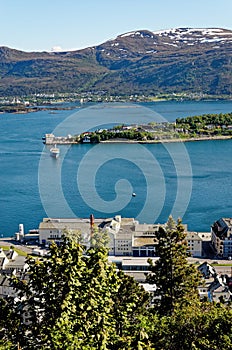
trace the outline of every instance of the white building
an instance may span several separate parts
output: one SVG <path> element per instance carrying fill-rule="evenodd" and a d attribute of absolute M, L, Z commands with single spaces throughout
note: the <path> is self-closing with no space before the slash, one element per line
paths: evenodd
<path fill-rule="evenodd" d="M 28 266 L 25 262 L 26 257 L 22 256 L 19 256 L 17 252 L 12 249 L 5 250 L 1 249 L 0 250 L 0 297 L 13 296 L 15 295 L 15 291 L 13 287 L 10 285 L 8 277 L 9 276 L 13 274 L 15 275 L 18 273 L 24 272 Z"/>
<path fill-rule="evenodd" d="M 101 219 L 95 219 L 91 215 L 89 219 L 80 219 L 44 218 L 39 227 L 39 234 L 40 244 L 45 245 L 49 245 L 52 241 L 59 242 L 65 230 L 78 231 L 82 234 L 85 243 L 88 247 L 93 228 L 95 227 L 103 232 L 106 232 L 109 238 L 109 255 L 118 256 L 151 257 L 156 256 L 156 246 L 158 242 L 156 236 L 156 234 L 161 224 L 141 224 L 133 218 L 123 218 L 119 215 L 117 215 L 113 218 Z M 190 253 L 194 257 L 200 257 L 202 254 L 202 239 L 199 234 L 195 232 L 187 233 L 187 239 Z"/>
<path fill-rule="evenodd" d="M 49 245 L 52 241 L 59 243 L 65 230 L 74 231 L 80 232 L 85 242 L 88 243 L 90 239 L 93 227 L 93 224 L 99 225 L 102 221 L 102 219 L 95 219 L 94 222 L 95 223 L 91 222 L 91 219 L 67 218 L 44 218 L 42 222 L 40 223 L 39 228 L 39 241 L 41 245 Z"/>
<path fill-rule="evenodd" d="M 201 257 L 202 255 L 202 239 L 198 232 L 189 232 L 188 230 L 187 234 L 186 239 L 188 243 L 188 247 L 189 253 L 190 253 L 192 257 Z"/>
<path fill-rule="evenodd" d="M 133 218 L 122 218 L 119 214 L 113 218 L 105 221 L 102 226 L 103 232 L 107 232 L 109 239 L 109 255 L 124 255 L 128 256 L 132 255 L 132 230 L 134 226 L 137 221 Z"/>
<path fill-rule="evenodd" d="M 50 133 L 52 134 L 45 134 L 44 140 L 46 145 L 52 145 L 54 142 L 54 138 L 55 138 L 54 134 Z"/>
<path fill-rule="evenodd" d="M 84 143 L 90 143 L 91 141 L 90 136 L 86 135 L 85 135 L 82 141 Z"/>

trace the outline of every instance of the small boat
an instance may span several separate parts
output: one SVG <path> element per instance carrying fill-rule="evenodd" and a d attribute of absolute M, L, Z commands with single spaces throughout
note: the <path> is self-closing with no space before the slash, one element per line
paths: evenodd
<path fill-rule="evenodd" d="M 50 149 L 50 155 L 55 158 L 58 158 L 60 153 L 60 150 L 56 145 Z"/>
<path fill-rule="evenodd" d="M 136 195 L 136 193 L 134 191 L 132 194 L 132 197 L 135 197 Z"/>

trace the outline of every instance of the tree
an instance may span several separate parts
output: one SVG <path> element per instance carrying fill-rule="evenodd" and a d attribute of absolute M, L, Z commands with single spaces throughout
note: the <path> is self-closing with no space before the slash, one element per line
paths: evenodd
<path fill-rule="evenodd" d="M 150 261 L 151 269 L 151 273 L 147 276 L 147 280 L 151 283 L 156 284 L 157 289 L 155 293 L 155 306 L 146 322 L 145 331 L 156 350 L 227 350 L 231 349 L 232 343 L 232 323 L 231 319 L 232 313 L 231 306 L 219 303 L 210 303 L 207 301 L 201 302 L 198 296 L 197 288 L 200 283 L 201 279 L 197 270 L 194 265 L 188 263 L 187 259 L 188 253 L 185 238 L 184 228 L 179 219 L 177 223 L 170 217 L 165 228 L 160 228 L 157 233 L 158 243 L 158 250 L 159 259 L 153 266 Z"/>
<path fill-rule="evenodd" d="M 217 304 L 206 302 L 198 302 L 191 304 L 185 305 L 182 307 L 177 307 L 171 316 L 164 316 L 154 315 L 150 317 L 145 329 L 151 342 L 154 346 L 156 350 L 228 350 L 232 348 L 232 311 L 230 306 L 218 303 Z"/>
<path fill-rule="evenodd" d="M 155 297 L 156 296 L 155 302 L 158 307 L 157 311 L 158 311 L 160 315 L 171 315 L 178 304 L 183 305 L 198 297 L 197 288 L 201 279 L 199 272 L 196 269 L 194 265 L 188 263 L 187 258 L 188 255 L 187 250 L 187 243 L 185 239 L 186 235 L 180 219 L 176 223 L 170 216 L 165 228 L 160 227 L 157 233 L 158 244 L 157 247 L 157 253 L 159 258 L 154 265 L 149 260 L 151 272 L 147 277 L 148 282 L 156 285 Z"/>
<path fill-rule="evenodd" d="M 9 298 L 8 303 L 3 303 L 1 310 L 6 314 L 11 309 L 11 314 L 6 320 L 2 320 L 1 329 L 5 340 L 19 345 L 20 348 L 28 350 L 33 349 L 85 350 L 94 349 L 98 350 L 111 349 L 121 349 L 117 344 L 124 343 L 124 349 L 136 349 L 141 341 L 142 326 L 140 326 L 140 313 L 136 313 L 136 309 L 142 309 L 143 304 L 146 311 L 147 296 L 137 283 L 128 280 L 123 273 L 117 273 L 115 265 L 108 263 L 108 251 L 106 247 L 104 238 L 98 233 L 94 233 L 91 242 L 91 247 L 86 251 L 86 247 L 82 244 L 80 235 L 71 236 L 67 231 L 60 246 L 52 244 L 50 250 L 50 255 L 47 259 L 28 257 L 27 261 L 29 268 L 24 278 L 12 277 L 11 281 L 17 292 L 17 298 Z M 122 284 L 127 281 L 128 294 Z M 120 312 L 114 308 L 116 304 L 120 307 Z M 122 328 L 119 333 L 119 321 Z M 29 322 L 25 323 L 26 315 Z"/>
<path fill-rule="evenodd" d="M 1 313 L 0 322 L 0 350 L 8 350 L 17 349 L 17 344 L 14 346 L 12 342 L 8 339 L 7 333 L 8 329 L 7 330 L 7 325 L 10 324 L 11 329 L 15 334 L 19 331 L 20 327 L 20 323 L 19 320 L 14 317 L 14 312 L 10 306 L 7 301 L 7 299 L 0 298 L 0 315 Z"/>
<path fill-rule="evenodd" d="M 150 296 L 138 282 L 135 281 L 133 277 L 125 275 L 122 271 L 118 271 L 119 283 L 119 287 L 117 291 L 113 296 L 113 318 L 115 322 L 115 341 L 112 350 L 121 349 L 136 349 L 139 343 L 146 345 L 146 349 L 149 349 L 149 341 L 147 341 L 147 336 L 144 330 L 144 326 L 143 324 L 144 318 L 148 313 L 147 311 L 149 306 Z"/>

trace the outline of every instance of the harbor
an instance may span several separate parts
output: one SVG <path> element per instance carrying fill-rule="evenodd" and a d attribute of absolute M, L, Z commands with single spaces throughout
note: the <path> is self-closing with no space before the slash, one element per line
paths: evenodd
<path fill-rule="evenodd" d="M 64 217 L 67 215 L 56 191 L 52 192 L 54 179 L 62 166 L 62 185 L 67 202 L 71 208 L 78 217 L 85 217 L 91 210 L 82 197 L 76 184 L 77 178 L 77 172 L 81 159 L 96 146 L 89 144 L 75 144 L 75 147 L 69 147 L 70 139 L 56 139 L 57 145 L 60 149 L 60 157 L 56 159 L 50 156 L 50 149 L 53 145 L 43 146 L 42 137 L 48 132 L 61 136 L 75 135 L 73 130 L 56 133 L 56 127 L 70 115 L 70 111 L 61 111 L 52 115 L 47 111 L 38 111 L 38 113 L 18 114 L 4 114 L 0 119 L 2 133 L 1 144 L 1 195 L 2 201 L 0 234 L 4 237 L 10 237 L 17 231 L 19 222 L 24 222 L 26 231 L 31 228 L 36 227 L 41 218 L 45 215 L 38 185 L 38 172 L 41 156 L 45 163 L 41 168 L 45 173 L 45 179 L 50 179 L 47 188 L 47 201 L 52 203 L 51 208 L 56 208 L 56 212 L 48 215 Z M 188 142 L 184 144 L 191 160 L 193 189 L 188 207 L 185 214 L 180 216 L 188 223 L 191 230 L 208 230 L 208 223 L 223 215 L 230 216 L 231 212 L 230 200 L 231 196 L 231 159 L 232 144 L 231 140 L 214 140 L 207 142 Z M 114 180 L 118 179 L 117 174 L 131 182 L 133 188 L 128 199 L 130 203 L 120 211 L 125 216 L 132 216 L 140 212 L 141 205 L 145 200 L 146 183 L 130 161 L 127 165 L 124 160 L 115 159 L 110 166 L 101 166 L 101 177 L 95 178 L 100 197 L 108 201 L 113 200 Z M 160 102 L 149 104 L 149 108 L 153 108 L 159 111 L 171 122 L 176 119 L 179 115 L 184 116 L 197 113 L 201 114 L 215 111 L 225 113 L 232 110 L 232 102 Z M 175 172 L 172 161 L 162 144 L 151 144 L 147 143 L 143 145 L 159 163 L 166 181 L 166 204 L 163 208 L 158 221 L 163 223 L 167 219 L 174 202 L 177 188 Z M 101 143 L 101 152 L 108 152 L 116 154 L 130 154 L 133 150 L 132 144 L 126 143 Z M 113 118 L 108 113 L 101 124 L 108 125 L 112 122 Z M 98 160 L 93 157 L 92 162 L 93 170 L 99 166 Z M 174 151 L 180 147 L 178 143 L 169 143 L 170 147 Z M 93 202 L 95 216 L 101 216 L 96 206 Z M 152 213 L 157 202 L 150 207 Z M 92 114 L 92 110 L 87 108 L 86 113 Z M 184 176 L 180 181 L 190 181 Z M 136 192 L 136 198 L 131 196 L 132 192 Z M 139 153 L 135 156 L 142 160 Z M 102 180 L 110 178 L 110 182 Z M 148 222 L 146 217 L 143 222 Z M 112 174 L 112 165 L 114 170 Z"/>

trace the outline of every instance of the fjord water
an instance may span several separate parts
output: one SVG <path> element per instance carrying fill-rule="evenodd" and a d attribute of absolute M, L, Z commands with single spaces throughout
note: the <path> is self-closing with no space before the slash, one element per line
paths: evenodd
<path fill-rule="evenodd" d="M 114 215 L 117 211 L 99 211 L 93 197 L 91 185 L 86 174 L 86 187 L 82 193 L 78 185 L 77 176 L 79 165 L 86 155 L 96 147 L 89 145 L 61 146 L 61 153 L 66 155 L 56 160 L 49 156 L 49 147 L 44 147 L 42 143 L 42 136 L 46 133 L 52 132 L 58 124 L 64 121 L 73 111 L 62 110 L 54 112 L 44 111 L 25 114 L 0 114 L 0 235 L 10 236 L 18 230 L 18 224 L 23 223 L 26 230 L 37 228 L 42 218 L 48 215 L 59 217 L 67 216 L 63 202 L 59 200 L 53 188 L 52 178 L 56 181 L 59 172 L 63 196 L 76 217 L 88 217 L 91 212 L 97 217 L 105 217 Z M 183 214 L 183 221 L 188 224 L 189 229 L 200 231 L 209 231 L 212 223 L 221 216 L 231 217 L 232 211 L 231 205 L 232 191 L 232 164 L 231 160 L 232 140 L 217 140 L 202 142 L 189 142 L 184 144 L 185 150 L 190 160 L 192 175 L 184 172 L 177 176 L 175 162 L 165 146 L 161 144 L 141 146 L 147 150 L 154 158 L 157 164 L 157 168 L 162 175 L 163 197 L 158 196 L 154 202 L 148 203 L 147 208 L 150 212 L 156 212 L 155 222 L 165 222 L 173 207 L 179 190 L 179 180 L 183 184 L 182 189 L 187 188 L 191 190 L 189 200 Z M 120 154 L 101 165 L 98 157 L 91 158 L 91 166 L 96 169 L 95 184 L 97 194 L 105 203 L 112 201 L 116 198 L 115 183 L 125 178 L 128 182 L 128 190 L 126 189 L 122 199 L 128 198 L 127 204 L 119 210 L 120 215 L 131 217 L 138 217 L 143 208 L 149 190 L 149 163 L 144 171 L 137 164 L 143 164 L 144 158 L 142 154 L 135 154 L 136 162 L 120 155 L 132 154 L 134 145 L 128 144 L 119 145 L 113 144 L 103 144 L 101 150 L 109 154 Z M 167 121 L 174 121 L 177 117 L 181 117 L 209 113 L 224 113 L 232 111 L 232 101 L 215 101 L 211 102 L 162 102 L 141 104 L 161 114 Z M 41 198 L 41 184 L 38 179 L 39 168 L 42 164 L 44 179 L 49 178 L 48 182 L 42 184 L 47 195 L 47 199 Z M 169 144 L 173 152 L 178 152 L 178 144 Z M 102 124 L 112 122 L 106 116 Z M 130 197 L 130 191 L 136 192 L 136 197 Z M 147 221 L 148 216 L 144 215 L 140 220 Z M 41 164 L 41 156 L 44 160 Z"/>

